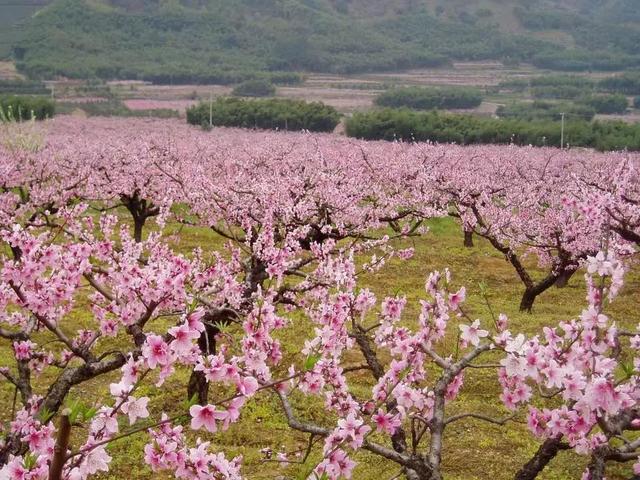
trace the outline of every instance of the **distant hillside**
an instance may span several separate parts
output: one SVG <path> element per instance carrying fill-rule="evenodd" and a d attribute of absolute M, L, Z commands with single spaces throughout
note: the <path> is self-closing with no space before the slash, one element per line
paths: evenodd
<path fill-rule="evenodd" d="M 311 71 L 346 73 L 437 66 L 455 60 L 500 60 L 510 62 L 527 61 L 546 68 L 566 70 L 614 70 L 640 65 L 640 13 L 635 0 L 53 0 L 49 5 L 26 19 L 10 41 L 12 55 L 20 71 L 32 77 L 66 76 L 70 77 L 139 78 L 168 83 L 203 82 L 232 83 L 263 71 L 281 81 L 291 80 L 287 76 L 272 72 Z"/>
<path fill-rule="evenodd" d="M 20 37 L 20 30 L 24 22 L 40 8 L 49 3 L 48 0 L 37 0 L 33 1 L 15 0 L 0 0 L 0 59 L 8 58 L 11 54 L 12 48 Z"/>

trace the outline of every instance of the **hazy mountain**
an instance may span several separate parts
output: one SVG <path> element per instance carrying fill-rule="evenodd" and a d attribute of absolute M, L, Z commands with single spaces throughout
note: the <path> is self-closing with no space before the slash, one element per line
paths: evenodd
<path fill-rule="evenodd" d="M 7 30 L 0 40 L 16 61 L 20 70 L 34 77 L 61 75 L 74 77 L 143 78 L 166 82 L 207 81 L 232 82 L 258 72 L 302 71 L 353 72 L 435 66 L 457 59 L 523 61 L 554 69 L 618 69 L 640 65 L 640 13 L 635 0 L 53 0 L 32 15 L 34 8 L 22 5 L 24 18 L 17 18 L 20 5 L 0 6 L 4 24 L 19 21 L 17 28 Z"/>

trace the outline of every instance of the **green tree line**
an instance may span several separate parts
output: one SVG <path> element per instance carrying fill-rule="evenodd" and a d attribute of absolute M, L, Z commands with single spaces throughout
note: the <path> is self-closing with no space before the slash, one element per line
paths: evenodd
<path fill-rule="evenodd" d="M 530 121 L 518 119 L 499 119 L 433 111 L 419 112 L 406 109 L 384 109 L 355 114 L 346 121 L 346 132 L 348 136 L 372 140 L 380 140 L 429 141 L 445 143 L 472 144 L 508 144 L 546 146 L 559 146 L 561 141 L 561 126 L 559 121 Z M 604 151 L 626 149 L 640 151 L 640 125 L 621 122 L 590 122 L 582 120 L 570 120 L 565 123 L 564 136 L 565 143 L 577 147 L 589 147 Z"/>
<path fill-rule="evenodd" d="M 186 110 L 188 123 L 205 127 L 214 126 L 284 130 L 290 130 L 294 131 L 305 130 L 320 132 L 332 132 L 340 121 L 340 115 L 334 108 L 318 102 L 306 102 L 298 100 L 282 99 L 257 99 L 249 100 L 237 98 L 218 98 L 213 103 L 203 102 Z"/>
<path fill-rule="evenodd" d="M 447 87 L 449 88 L 443 88 L 404 87 L 391 89 L 377 96 L 374 102 L 377 106 L 394 108 L 405 107 L 422 110 L 437 109 L 468 109 L 475 108 L 481 104 L 483 98 L 481 92 L 476 89 Z"/>

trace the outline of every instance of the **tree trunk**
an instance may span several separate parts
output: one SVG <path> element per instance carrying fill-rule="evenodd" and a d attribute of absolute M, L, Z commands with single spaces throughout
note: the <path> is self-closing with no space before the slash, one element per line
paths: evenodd
<path fill-rule="evenodd" d="M 208 404 L 208 399 L 209 387 L 208 382 L 204 373 L 200 371 L 192 371 L 189 381 L 188 388 L 188 396 L 189 400 L 196 398 L 197 404 L 204 406 L 204 405 Z"/>
<path fill-rule="evenodd" d="M 211 355 L 215 355 L 216 351 L 216 341 L 215 337 L 219 333 L 219 329 L 211 324 L 219 315 L 211 314 L 207 314 L 203 319 L 205 325 L 205 329 L 198 340 L 198 344 L 201 352 L 204 356 Z M 199 405 L 206 405 L 208 401 L 209 385 L 204 372 L 196 371 L 192 371 L 189 381 L 188 388 L 188 399 L 190 400 L 195 396 Z"/>
<path fill-rule="evenodd" d="M 27 446 L 21 440 L 22 435 L 18 433 L 11 433 L 6 436 L 4 440 L 4 445 L 0 449 L 0 468 L 6 465 L 9 461 L 12 456 L 24 454 L 27 450 Z"/>
<path fill-rule="evenodd" d="M 533 305 L 538 294 L 531 288 L 527 288 L 524 292 L 521 299 L 519 310 L 523 312 L 531 313 Z"/>
<path fill-rule="evenodd" d="M 140 243 L 142 240 L 143 233 L 143 229 L 145 224 L 146 218 L 144 217 L 135 216 L 134 219 L 134 239 L 136 243 Z"/>
<path fill-rule="evenodd" d="M 515 476 L 515 480 L 534 480 L 549 463 L 549 462 L 555 458 L 559 451 L 567 448 L 567 446 L 562 443 L 560 438 L 552 438 L 546 440 L 539 448 L 532 458 L 522 468 Z"/>
<path fill-rule="evenodd" d="M 384 374 L 384 369 L 378 358 L 369 338 L 364 330 L 358 325 L 352 334 L 374 378 L 378 381 Z M 411 464 L 403 466 L 403 473 L 407 480 L 440 480 L 440 478 L 433 475 L 432 470 L 426 459 L 419 456 L 413 456 Z M 391 441 L 394 451 L 403 454 L 407 452 L 407 443 L 405 431 L 401 426 L 391 437 Z M 397 412 L 397 401 L 389 398 L 385 404 L 388 412 L 393 413 Z"/>
<path fill-rule="evenodd" d="M 160 208 L 153 205 L 153 203 L 141 198 L 140 197 L 140 191 L 136 191 L 131 195 L 121 195 L 121 201 L 130 213 L 134 222 L 134 240 L 138 243 L 142 242 L 143 228 L 146 222 L 147 218 L 157 216 L 160 212 Z"/>
<path fill-rule="evenodd" d="M 434 468 L 425 457 L 418 454 L 412 456 L 410 462 L 405 467 L 403 472 L 408 480 L 442 480 L 442 476 L 438 468 Z"/>
<path fill-rule="evenodd" d="M 204 356 L 216 354 L 216 336 L 220 331 L 217 325 L 228 325 L 236 315 L 231 309 L 224 309 L 208 311 L 202 319 L 205 329 L 198 340 L 198 344 L 201 352 Z M 252 257 L 250 263 L 246 268 L 246 273 L 245 284 L 247 287 L 244 300 L 249 306 L 251 296 L 261 286 L 263 281 L 268 277 L 264 263 L 259 259 Z M 198 404 L 205 406 L 208 402 L 209 385 L 203 372 L 192 371 L 189 381 L 187 392 L 189 401 L 196 396 Z"/>
<path fill-rule="evenodd" d="M 470 248 L 474 246 L 473 241 L 473 231 L 469 231 L 465 230 L 464 233 L 464 247 Z"/>
<path fill-rule="evenodd" d="M 523 294 L 520 305 L 520 311 L 531 313 L 532 308 L 536 298 L 538 296 L 546 291 L 558 282 L 559 278 L 564 276 L 568 279 L 575 271 L 574 269 L 568 270 L 566 268 L 557 273 L 552 271 L 542 280 L 537 283 L 530 282 L 525 282 L 526 288 Z"/>
<path fill-rule="evenodd" d="M 554 285 L 558 288 L 562 288 L 566 287 L 568 283 L 571 278 L 576 272 L 576 270 L 564 270 L 559 276 Z"/>
<path fill-rule="evenodd" d="M 418 473 L 413 470 L 406 468 L 403 471 L 407 480 L 422 480 Z"/>
<path fill-rule="evenodd" d="M 605 478 L 606 464 L 606 454 L 603 452 L 596 449 L 596 452 L 592 455 L 592 459 L 588 466 L 589 476 L 589 480 L 602 480 Z"/>
<path fill-rule="evenodd" d="M 71 430 L 71 425 L 69 419 L 70 409 L 66 409 L 62 412 L 60 424 L 49 471 L 49 480 L 61 480 L 63 468 L 67 458 L 67 451 L 69 443 Z"/>
<path fill-rule="evenodd" d="M 20 261 L 22 257 L 22 251 L 19 247 L 11 245 L 10 247 L 15 261 Z"/>
<path fill-rule="evenodd" d="M 217 325 L 226 325 L 230 323 L 234 315 L 231 310 L 222 309 L 218 311 L 207 312 L 202 320 L 204 324 L 205 328 L 198 340 L 198 345 L 203 356 L 216 355 L 216 336 L 221 332 Z M 189 381 L 188 388 L 188 399 L 191 400 L 195 395 L 199 405 L 206 405 L 208 402 L 209 384 L 203 372 L 192 371 Z"/>

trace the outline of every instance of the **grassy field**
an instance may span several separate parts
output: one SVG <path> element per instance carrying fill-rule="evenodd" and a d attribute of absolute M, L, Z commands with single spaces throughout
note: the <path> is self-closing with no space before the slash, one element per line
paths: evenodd
<path fill-rule="evenodd" d="M 517 312 L 521 286 L 511 266 L 487 243 L 478 239 L 474 248 L 463 248 L 460 228 L 450 218 L 430 221 L 430 233 L 402 244 L 413 244 L 417 253 L 409 262 L 391 261 L 380 272 L 363 277 L 362 282 L 382 298 L 387 295 L 406 295 L 409 301 L 403 321 L 414 326 L 419 306 L 418 300 L 424 296 L 424 280 L 431 270 L 451 269 L 455 285 L 465 285 L 469 294 L 465 309 L 473 316 L 490 323 L 490 313 L 480 293 L 480 283 L 486 284 L 492 310 L 509 315 L 511 331 L 535 334 L 545 325 L 556 324 L 558 320 L 575 318 L 583 309 L 585 292 L 580 274 L 564 289 L 554 288 L 540 297 L 531 315 Z M 456 423 L 447 430 L 443 469 L 448 480 L 488 479 L 509 480 L 539 445 L 522 423 L 501 427 L 471 420 Z M 244 456 L 244 472 L 248 479 L 299 479 L 320 459 L 320 448 L 315 448 L 305 465 L 291 465 L 284 468 L 274 462 L 264 462 L 260 450 L 266 447 L 291 452 L 306 447 L 307 438 L 288 429 L 285 419 L 279 411 L 276 396 L 262 392 L 243 410 L 241 421 L 224 434 L 211 435 L 198 431 L 198 437 L 209 440 L 230 456 L 240 454 Z M 507 413 L 498 400 L 499 388 L 494 371 L 475 370 L 466 376 L 461 396 L 449 406 L 448 413 L 471 411 L 499 417 Z M 144 479 L 170 477 L 152 474 L 142 460 L 142 449 L 146 441 L 143 434 L 116 443 L 109 448 L 113 457 L 112 470 L 105 478 L 112 480 L 125 478 Z M 184 387 L 188 373 L 180 372 L 161 388 L 145 387 L 139 393 L 151 397 L 154 411 L 162 408 L 170 412 L 177 412 L 186 395 Z M 632 268 L 621 296 L 609 312 L 620 323 L 631 328 L 637 323 L 637 305 L 640 289 L 640 271 Z M 291 363 L 299 365 L 305 360 L 300 353 L 303 338 L 309 337 L 309 322 L 298 318 L 281 336 L 285 358 L 282 364 L 283 373 Z M 399 471 L 397 466 L 365 453 L 355 455 L 358 464 L 353 477 L 358 480 L 384 480 L 393 478 Z M 578 479 L 587 460 L 572 453 L 562 453 L 539 478 L 549 480 Z M 205 229 L 182 230 L 175 238 L 176 248 L 187 253 L 198 244 L 212 250 L 222 247 L 220 239 Z M 330 427 L 332 423 L 319 402 L 298 401 L 293 401 L 299 416 Z M 106 396 L 109 388 L 102 379 L 101 383 L 87 384 L 73 392 L 73 396 L 87 402 Z M 358 372 L 353 380 L 353 391 L 363 398 L 374 384 L 369 374 Z M 90 313 L 80 305 L 66 329 L 71 332 L 91 323 Z M 5 420 L 13 393 L 3 387 L 0 398 L 0 420 Z M 607 476 L 611 480 L 620 480 L 630 476 L 630 465 Z M 363 361 L 354 353 L 348 363 L 358 364 Z M 212 391 L 211 399 L 223 397 L 225 392 Z M 445 342 L 447 348 L 454 349 L 455 337 Z"/>

